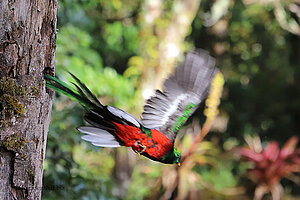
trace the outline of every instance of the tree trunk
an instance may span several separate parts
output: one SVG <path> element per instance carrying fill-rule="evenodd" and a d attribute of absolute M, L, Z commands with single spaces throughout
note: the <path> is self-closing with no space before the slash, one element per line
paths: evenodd
<path fill-rule="evenodd" d="M 43 166 L 52 101 L 52 93 L 45 88 L 45 83 L 43 77 L 43 73 L 54 74 L 54 61 L 56 37 L 56 22 L 57 0 L 1 0 L 0 3 L 0 110 L 0 200 L 17 199 L 41 199 Z"/>

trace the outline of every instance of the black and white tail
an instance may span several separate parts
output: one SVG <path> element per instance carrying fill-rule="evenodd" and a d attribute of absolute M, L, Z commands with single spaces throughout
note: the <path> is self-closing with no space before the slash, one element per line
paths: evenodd
<path fill-rule="evenodd" d="M 110 106 L 106 106 L 102 105 L 96 97 L 92 93 L 77 77 L 70 73 L 76 82 L 72 84 L 75 86 L 76 90 L 72 88 L 63 82 L 56 78 L 48 75 L 43 76 L 45 77 L 47 87 L 51 88 L 65 95 L 81 104 L 86 110 L 85 119 L 91 126 L 83 126 L 78 128 L 79 131 L 86 134 L 82 136 L 83 141 L 84 140 L 92 143 L 93 145 L 103 147 L 119 147 L 124 144 L 117 136 L 115 133 L 116 130 L 113 122 L 121 124 L 125 124 L 133 126 L 140 127 L 140 122 L 135 117 L 124 111 L 120 109 Z"/>

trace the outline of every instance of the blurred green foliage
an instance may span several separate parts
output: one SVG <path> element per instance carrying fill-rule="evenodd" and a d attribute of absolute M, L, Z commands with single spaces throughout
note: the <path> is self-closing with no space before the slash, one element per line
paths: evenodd
<path fill-rule="evenodd" d="M 300 98 L 299 93 L 299 71 L 300 59 L 299 38 L 282 29 L 274 17 L 270 7 L 259 4 L 251 4 L 246 6 L 241 2 L 237 1 L 229 11 L 230 15 L 230 21 L 225 19 L 220 21 L 209 31 L 197 28 L 202 23 L 200 18 L 196 18 L 193 25 L 193 31 L 188 40 L 195 40 L 195 46 L 207 49 L 213 49 L 216 54 L 218 64 L 227 77 L 226 84 L 228 91 L 221 107 L 230 117 L 228 128 L 224 135 L 226 137 L 233 136 L 242 138 L 244 133 L 251 134 L 257 133 L 265 139 L 269 140 L 274 139 L 283 142 L 293 135 L 296 135 L 299 129 L 299 103 Z"/>
<path fill-rule="evenodd" d="M 204 152 L 203 157 L 198 157 L 195 162 L 203 163 L 191 168 L 188 173 L 197 174 L 206 185 L 196 186 L 203 194 L 209 193 L 209 199 L 223 199 L 219 195 L 227 189 L 237 187 L 241 182 L 241 175 L 245 170 L 245 166 L 234 161 L 232 150 L 236 146 L 244 143 L 243 138 L 244 134 L 259 134 L 263 140 L 276 140 L 283 144 L 290 136 L 298 134 L 300 115 L 300 41 L 298 37 L 283 29 L 275 18 L 272 5 L 266 4 L 245 4 L 241 1 L 235 1 L 228 4 L 224 1 L 223 6 L 228 7 L 221 13 L 209 13 L 213 5 L 213 1 L 202 1 L 185 42 L 185 48 L 197 47 L 209 50 L 217 59 L 217 63 L 226 79 L 224 95 L 220 110 L 228 120 L 221 124 L 224 128 L 209 134 L 208 150 Z M 92 0 L 88 1 L 78 0 L 60 0 L 56 56 L 56 74 L 62 81 L 71 81 L 68 70 L 80 78 L 100 99 L 105 104 L 117 106 L 136 115 L 142 110 L 139 87 L 141 71 L 144 62 L 151 66 L 159 56 L 157 49 L 161 32 L 156 32 L 147 27 L 140 16 L 146 12 L 143 6 L 144 1 L 138 0 Z M 83 124 L 84 111 L 79 105 L 57 93 L 53 104 L 52 119 L 48 136 L 43 185 L 48 186 L 62 186 L 63 189 L 51 190 L 43 189 L 43 199 L 117 199 L 114 190 L 116 184 L 112 176 L 114 163 L 114 149 L 96 148 L 81 141 L 80 135 L 75 128 Z M 137 160 L 126 199 L 157 199 L 169 189 L 165 184 L 164 172 L 173 168 L 141 158 Z M 163 18 L 155 20 L 155 24 L 162 29 L 167 26 L 172 17 L 172 1 L 163 1 Z M 207 15 L 212 17 L 215 24 L 210 27 L 205 27 Z M 189 142 L 184 140 L 182 146 L 183 152 L 187 147 Z M 295 184 L 286 182 L 294 193 Z M 214 143 L 213 138 L 218 138 L 220 142 Z M 196 112 L 195 117 L 203 114 Z"/>

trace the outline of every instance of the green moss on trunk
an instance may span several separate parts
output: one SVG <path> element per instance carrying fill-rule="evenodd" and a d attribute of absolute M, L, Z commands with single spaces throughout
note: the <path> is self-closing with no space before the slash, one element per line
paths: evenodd
<path fill-rule="evenodd" d="M 19 134 L 15 134 L 9 137 L 6 137 L 0 144 L 0 146 L 6 148 L 4 149 L 10 150 L 16 152 L 21 152 L 21 151 L 24 147 L 26 143 L 28 143 L 27 139 L 21 138 Z"/>
<path fill-rule="evenodd" d="M 6 127 L 7 123 L 7 121 L 11 119 L 14 116 L 20 116 L 24 114 L 26 110 L 25 109 L 24 104 L 20 103 L 20 99 L 25 97 L 26 91 L 25 87 L 22 86 L 16 83 L 15 83 L 14 79 L 10 78 L 5 78 L 5 77 L 1 79 L 0 84 L 0 126 L 2 127 Z"/>

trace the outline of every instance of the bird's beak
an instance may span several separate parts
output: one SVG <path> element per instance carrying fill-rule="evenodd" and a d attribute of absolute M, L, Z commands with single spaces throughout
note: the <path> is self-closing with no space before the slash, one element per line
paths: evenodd
<path fill-rule="evenodd" d="M 179 161 L 177 164 L 180 168 L 181 164 Z"/>

